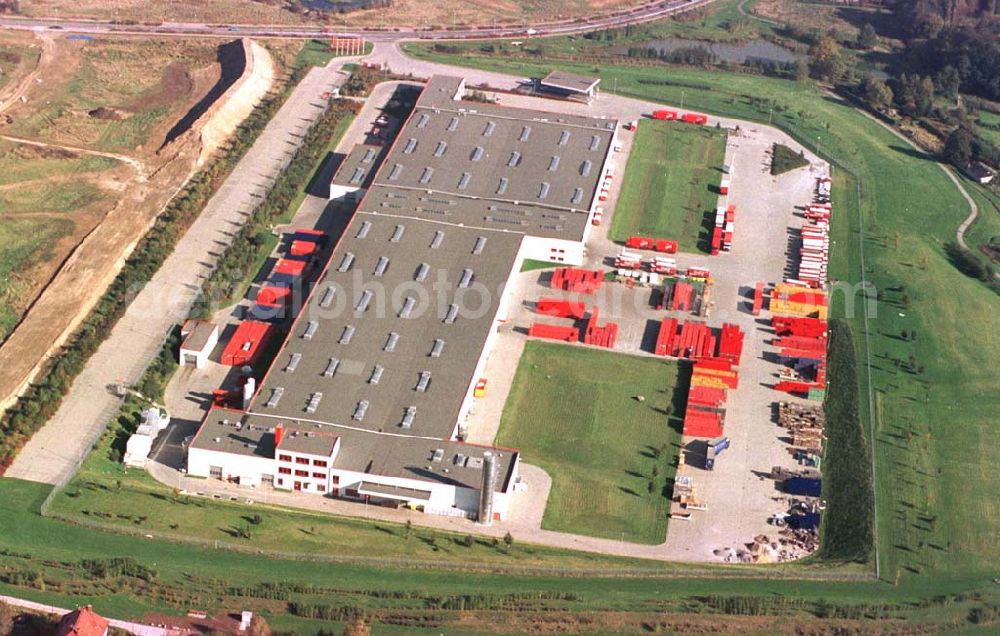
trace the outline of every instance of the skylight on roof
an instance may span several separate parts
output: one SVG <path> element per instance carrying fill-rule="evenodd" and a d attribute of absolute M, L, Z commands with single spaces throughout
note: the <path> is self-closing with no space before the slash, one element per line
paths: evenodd
<path fill-rule="evenodd" d="M 420 282 L 424 281 L 426 279 L 430 269 L 428 263 L 421 263 L 415 273 L 414 278 L 415 281 Z"/>
<path fill-rule="evenodd" d="M 473 250 L 472 254 L 478 255 L 482 254 L 487 241 L 486 237 L 481 236 L 477 238 Z"/>
<path fill-rule="evenodd" d="M 339 267 L 338 266 L 338 271 L 343 273 L 349 271 L 355 260 L 355 256 L 352 252 L 347 252 L 344 256 Z"/>
<path fill-rule="evenodd" d="M 476 146 L 473 150 L 470 156 L 470 160 L 474 162 L 479 162 L 483 155 L 484 149 L 480 146 Z"/>
<path fill-rule="evenodd" d="M 492 121 L 489 121 L 484 129 L 483 136 L 488 137 L 492 136 L 496 126 L 496 123 Z"/>
<path fill-rule="evenodd" d="M 435 157 L 440 157 L 444 155 L 446 151 L 447 147 L 447 143 L 443 141 L 439 141 L 435 149 L 434 153 L 433 153 Z"/>
<path fill-rule="evenodd" d="M 590 151 L 594 151 L 597 150 L 600 144 L 600 137 L 597 135 L 593 135 L 591 141 L 589 148 Z"/>
<path fill-rule="evenodd" d="M 506 177 L 501 177 L 498 186 L 496 193 L 499 195 L 501 195 L 505 193 L 507 189 L 509 181 Z"/>
<path fill-rule="evenodd" d="M 334 287 L 330 286 L 324 292 L 319 304 L 320 308 L 329 308 L 334 300 L 336 292 Z"/>
<path fill-rule="evenodd" d="M 412 428 L 413 423 L 415 418 L 416 407 L 412 406 L 409 406 L 405 409 L 403 417 L 400 424 L 401 428 L 408 429 Z"/>
<path fill-rule="evenodd" d="M 561 147 L 568 143 L 570 136 L 570 132 L 567 130 L 563 130 L 561 133 L 560 138 L 558 143 Z"/>
<path fill-rule="evenodd" d="M 540 186 L 538 197 L 539 199 L 543 199 L 547 197 L 550 189 L 550 184 L 547 182 L 542 182 Z"/>
<path fill-rule="evenodd" d="M 427 371 L 424 371 L 420 373 L 417 385 L 416 384 L 415 390 L 419 392 L 426 392 L 430 382 L 431 378 L 431 373 Z"/>
<path fill-rule="evenodd" d="M 373 148 L 368 148 L 365 155 L 362 160 L 363 163 L 370 164 L 375 158 L 378 152 Z"/>
<path fill-rule="evenodd" d="M 449 131 L 455 131 L 457 128 L 459 122 L 459 118 L 457 116 L 453 116 L 449 122 L 447 129 Z"/>
<path fill-rule="evenodd" d="M 389 258 L 385 256 L 380 256 L 373 272 L 373 276 L 383 276 L 385 273 L 389 264 Z"/>
<path fill-rule="evenodd" d="M 270 396 L 265 406 L 269 408 L 276 408 L 284 392 L 284 387 L 276 387 L 273 388 Z"/>
<path fill-rule="evenodd" d="M 528 141 L 531 133 L 531 126 L 524 126 L 519 137 L 519 141 L 523 142 Z"/>
<path fill-rule="evenodd" d="M 306 410 L 309 413 L 315 413 L 323 396 L 323 392 L 315 392 L 311 394 Z"/>
<path fill-rule="evenodd" d="M 340 363 L 339 359 L 335 357 L 331 357 L 323 373 L 324 377 L 332 377 L 335 373 Z"/>
<path fill-rule="evenodd" d="M 393 352 L 397 346 L 400 336 L 397 332 L 390 332 L 385 343 L 384 348 L 384 352 Z"/>
<path fill-rule="evenodd" d="M 473 270 L 469 268 L 462 269 L 463 270 L 459 285 L 460 288 L 467 288 L 471 283 L 473 279 Z"/>
<path fill-rule="evenodd" d="M 457 318 L 458 314 L 458 305 L 453 303 L 449 307 L 448 311 L 445 317 L 443 322 L 446 324 L 453 324 Z"/>
<path fill-rule="evenodd" d="M 404 154 L 412 154 L 416 148 L 418 144 L 418 139 L 410 137 L 408 140 L 403 150 Z"/>
<path fill-rule="evenodd" d="M 507 167 L 515 167 L 519 165 L 521 161 L 522 157 L 521 153 L 517 152 L 518 151 L 513 151 L 507 163 Z"/>
<path fill-rule="evenodd" d="M 583 197 L 583 189 L 578 187 L 574 189 L 574 193 L 572 198 L 571 203 L 575 204 L 580 203 Z"/>
<path fill-rule="evenodd" d="M 354 172 L 350 180 L 350 183 L 355 184 L 361 183 L 366 171 L 362 167 L 357 167 Z"/>
<path fill-rule="evenodd" d="M 425 167 L 419 181 L 424 184 L 429 183 L 432 177 L 434 172 L 433 168 L 429 167 Z"/>
<path fill-rule="evenodd" d="M 548 168 L 549 171 L 553 171 L 557 170 L 560 162 L 560 157 L 557 155 L 551 157 L 550 162 Z"/>
<path fill-rule="evenodd" d="M 362 294 L 355 308 L 357 312 L 365 312 L 368 308 L 370 302 L 374 296 L 374 292 L 369 289 L 365 289 Z"/>
<path fill-rule="evenodd" d="M 393 233 L 390 238 L 390 242 L 399 242 L 403 235 L 405 230 L 405 226 L 401 224 L 397 224 L 394 229 Z"/>
<path fill-rule="evenodd" d="M 285 372 L 291 373 L 295 371 L 302 358 L 302 353 L 291 353 L 289 360 L 284 369 Z"/>
<path fill-rule="evenodd" d="M 388 180 L 397 180 L 403 169 L 402 165 L 398 163 L 393 165 L 388 176 Z"/>
<path fill-rule="evenodd" d="M 431 352 L 430 351 L 429 356 L 433 358 L 437 358 L 441 356 L 446 342 L 442 339 L 435 339 Z"/>
<path fill-rule="evenodd" d="M 357 239 L 362 239 L 366 238 L 371 228 L 372 224 L 370 221 L 363 221 L 355 237 Z"/>
<path fill-rule="evenodd" d="M 467 189 L 471 178 L 471 174 L 465 171 L 461 176 L 458 183 L 458 189 L 463 190 Z"/>
<path fill-rule="evenodd" d="M 307 326 L 302 336 L 302 339 L 307 340 L 311 340 L 316 333 L 318 329 L 319 325 L 318 321 L 314 320 L 310 320 L 307 324 Z"/>
<path fill-rule="evenodd" d="M 356 421 L 362 421 L 370 404 L 368 400 L 362 400 L 358 402 L 358 403 L 352 417 Z"/>
<path fill-rule="evenodd" d="M 444 231 L 436 230 L 431 242 L 430 247 L 431 249 L 435 249 L 439 248 L 443 241 L 444 237 Z"/>
<path fill-rule="evenodd" d="M 368 383 L 376 386 L 379 382 L 384 372 L 384 367 L 380 365 L 375 365 L 369 378 Z"/>
<path fill-rule="evenodd" d="M 592 169 L 593 163 L 589 160 L 584 160 L 580 167 L 580 172 L 581 176 L 585 177 L 589 176 Z"/>
<path fill-rule="evenodd" d="M 424 128 L 429 121 L 430 117 L 427 113 L 422 113 L 419 119 L 417 124 L 418 128 Z"/>
<path fill-rule="evenodd" d="M 356 330 L 354 326 L 346 325 L 343 330 L 339 342 L 341 344 L 349 344 L 354 335 Z"/>
<path fill-rule="evenodd" d="M 407 318 L 411 316 L 412 311 L 416 304 L 416 300 L 412 297 L 407 296 L 404 300 L 404 302 L 399 312 L 398 317 L 403 318 Z"/>

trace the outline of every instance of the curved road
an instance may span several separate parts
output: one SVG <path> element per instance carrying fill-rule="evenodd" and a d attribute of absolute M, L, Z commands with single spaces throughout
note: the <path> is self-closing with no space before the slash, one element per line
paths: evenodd
<path fill-rule="evenodd" d="M 444 39 L 503 38 L 573 34 L 652 21 L 708 4 L 715 0 L 660 0 L 646 3 L 622 12 L 555 22 L 541 23 L 529 28 L 505 26 L 485 26 L 459 29 L 399 27 L 391 30 L 364 28 L 346 31 L 331 28 L 285 27 L 266 25 L 247 25 L 231 26 L 184 22 L 168 22 L 156 24 L 121 25 L 108 21 L 78 19 L 73 20 L 0 17 L 0 28 L 28 30 L 60 30 L 72 33 L 99 34 L 231 37 L 236 36 L 294 38 L 328 37 L 337 34 L 359 35 L 376 42 L 389 42 L 404 39 Z"/>

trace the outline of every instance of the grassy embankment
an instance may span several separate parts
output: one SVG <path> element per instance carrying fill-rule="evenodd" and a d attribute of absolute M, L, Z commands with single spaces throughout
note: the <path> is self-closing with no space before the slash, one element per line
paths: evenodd
<path fill-rule="evenodd" d="M 616 79 L 619 93 L 670 105 L 683 101 L 688 108 L 764 122 L 771 111 L 773 123 L 835 162 L 832 278 L 855 282 L 862 279 L 861 249 L 864 245 L 864 278 L 880 292 L 869 322 L 868 343 L 859 298 L 834 297 L 834 315 L 844 317 L 851 327 L 862 364 L 858 371 L 862 400 L 860 411 L 865 427 L 873 426 L 876 461 L 877 526 L 883 578 L 933 586 L 950 577 L 979 583 L 1000 569 L 1000 511 L 989 488 L 969 485 L 995 483 L 1000 476 L 1000 449 L 987 441 L 992 437 L 994 413 L 1000 410 L 1000 396 L 995 391 L 995 344 L 1000 338 L 996 296 L 988 287 L 957 272 L 944 249 L 969 211 L 965 201 L 936 164 L 915 155 L 912 148 L 873 121 L 810 84 L 698 70 L 559 64 L 562 69 L 599 74 L 605 87 Z M 422 45 L 410 45 L 408 49 L 434 61 L 533 75 L 545 74 L 554 64 L 511 65 L 491 58 L 436 55 Z M 869 378 L 873 386 L 874 409 L 865 401 Z M 907 340 L 899 338 L 904 329 L 918 336 Z"/>
<path fill-rule="evenodd" d="M 641 120 L 624 174 L 618 177 L 624 179 L 622 190 L 611 225 L 610 238 L 623 243 L 632 234 L 677 240 L 680 249 L 685 252 L 708 251 L 710 240 L 710 223 L 714 222 L 714 212 L 717 206 L 726 146 L 726 132 L 714 128 L 693 126 L 681 123 Z"/>
<path fill-rule="evenodd" d="M 671 504 L 669 499 L 680 439 L 681 418 L 687 393 L 688 371 L 677 363 L 556 344 L 528 342 L 522 357 L 503 414 L 497 441 L 499 445 L 519 448 L 531 463 L 543 468 L 552 478 L 552 487 L 542 524 L 544 529 L 652 544 L 663 543 Z"/>

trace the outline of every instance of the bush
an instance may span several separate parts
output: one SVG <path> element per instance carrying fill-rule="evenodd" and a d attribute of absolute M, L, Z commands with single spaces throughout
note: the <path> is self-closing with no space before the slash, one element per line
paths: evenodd
<path fill-rule="evenodd" d="M 810 164 L 803 155 L 795 152 L 790 148 L 782 144 L 774 143 L 772 150 L 772 160 L 770 174 L 776 176 Z"/>

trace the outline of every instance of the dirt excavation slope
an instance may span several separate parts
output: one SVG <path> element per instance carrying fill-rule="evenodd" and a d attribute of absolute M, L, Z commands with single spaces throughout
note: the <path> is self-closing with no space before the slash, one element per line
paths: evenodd
<path fill-rule="evenodd" d="M 199 159 L 199 166 L 235 131 L 237 127 L 252 111 L 254 107 L 270 89 L 274 80 L 274 66 L 268 51 L 262 46 L 245 38 L 243 44 L 246 66 L 244 73 L 226 92 L 217 103 L 219 108 L 205 123 L 201 131 L 202 150 Z"/>
<path fill-rule="evenodd" d="M 237 115 L 226 110 L 223 104 L 217 104 L 207 111 L 191 129 L 161 151 L 158 164 L 145 175 L 138 175 L 101 223 L 86 236 L 63 263 L 53 278 L 28 311 L 24 318 L 0 348 L 0 358 L 5 361 L 0 367 L 0 408 L 8 408 L 43 368 L 48 357 L 62 345 L 95 304 L 117 274 L 143 234 L 149 229 L 163 208 L 190 176 L 201 153 L 200 131 L 208 125 L 224 130 L 238 123 Z M 246 64 L 244 74 L 238 81 L 241 86 L 262 84 L 268 88 L 273 77 L 271 61 L 264 49 L 259 46 L 254 55 L 267 57 Z M 248 95 L 241 98 L 251 106 L 240 111 L 248 114 L 253 105 Z M 252 73 L 267 73 L 263 80 L 246 77 Z M 225 92 L 223 97 L 232 98 L 239 90 Z M 215 117 L 224 117 L 225 124 L 214 124 Z M 259 88 L 253 94 L 263 95 Z"/>

